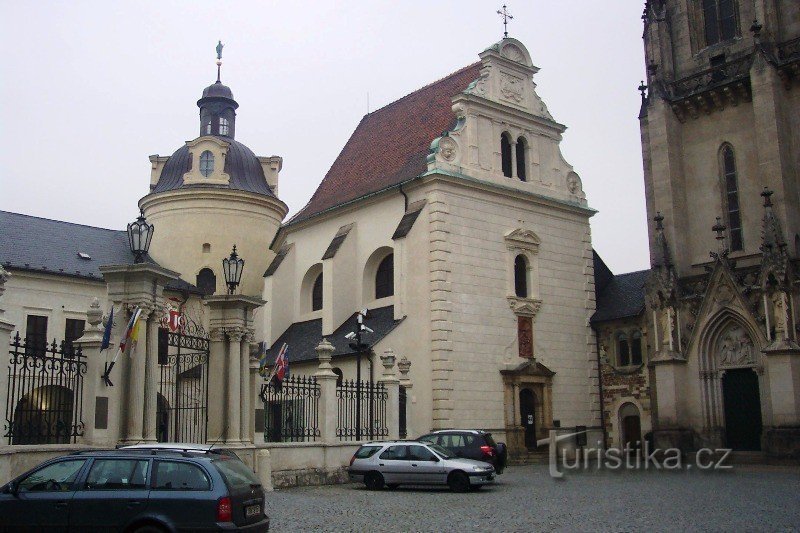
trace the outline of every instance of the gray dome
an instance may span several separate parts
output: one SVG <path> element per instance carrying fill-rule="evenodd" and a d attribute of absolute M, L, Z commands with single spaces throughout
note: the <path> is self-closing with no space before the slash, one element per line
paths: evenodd
<path fill-rule="evenodd" d="M 156 193 L 185 188 L 227 188 L 276 197 L 266 181 L 262 166 L 255 154 L 246 146 L 233 139 L 225 137 L 218 137 L 230 145 L 225 161 L 224 172 L 230 176 L 229 185 L 196 185 L 184 186 L 183 181 L 183 175 L 190 170 L 191 161 L 189 148 L 184 146 L 175 151 L 167 161 L 161 173 L 160 179 L 151 192 Z"/>
<path fill-rule="evenodd" d="M 231 89 L 227 86 L 222 84 L 221 82 L 217 81 L 217 82 L 209 86 L 204 89 L 202 95 L 201 100 L 207 98 L 226 98 L 224 99 L 234 100 L 234 98 Z"/>

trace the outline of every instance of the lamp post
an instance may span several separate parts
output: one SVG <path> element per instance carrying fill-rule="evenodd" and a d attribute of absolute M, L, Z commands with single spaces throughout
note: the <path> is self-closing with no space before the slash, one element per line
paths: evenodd
<path fill-rule="evenodd" d="M 135 255 L 134 263 L 142 263 L 149 250 L 150 244 L 154 230 L 154 225 L 147 223 L 144 216 L 143 210 L 140 209 L 140 214 L 136 221 L 132 222 L 127 225 L 127 233 L 129 241 L 129 245 L 131 252 Z"/>
<path fill-rule="evenodd" d="M 236 251 L 236 245 L 234 245 L 230 256 L 222 260 L 224 277 L 228 288 L 228 294 L 234 294 L 236 288 L 240 283 L 244 264 L 244 260 L 239 257 Z"/>
<path fill-rule="evenodd" d="M 363 322 L 366 317 L 368 310 L 364 309 L 357 313 L 357 327 L 355 332 L 350 333 L 345 337 L 351 340 L 355 339 L 355 342 L 349 344 L 350 348 L 356 351 L 357 358 L 356 381 L 356 439 L 361 440 L 361 389 L 362 385 L 361 378 L 361 360 L 363 349 L 369 346 L 363 343 L 361 338 L 362 330 L 373 334 L 373 330 L 366 326 Z M 372 400 L 370 396 L 370 427 L 372 427 Z M 372 371 L 370 371 L 370 392 L 372 392 Z"/>

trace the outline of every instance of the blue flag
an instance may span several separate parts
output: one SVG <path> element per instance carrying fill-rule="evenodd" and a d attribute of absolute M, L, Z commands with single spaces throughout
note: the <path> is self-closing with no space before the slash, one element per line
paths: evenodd
<path fill-rule="evenodd" d="M 111 333 L 113 326 L 113 322 L 114 312 L 113 305 L 107 322 L 105 328 L 100 349 L 102 351 L 109 348 L 110 344 Z"/>

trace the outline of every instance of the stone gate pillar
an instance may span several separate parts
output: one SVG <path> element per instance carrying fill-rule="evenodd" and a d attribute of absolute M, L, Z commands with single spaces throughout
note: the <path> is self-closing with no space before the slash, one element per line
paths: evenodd
<path fill-rule="evenodd" d="M 338 376 L 332 371 L 331 360 L 335 347 L 324 338 L 315 349 L 318 355 L 319 365 L 317 371 L 314 375 L 320 388 L 320 394 L 318 406 L 318 419 L 320 434 L 320 440 L 325 443 L 333 443 L 337 441 L 336 429 L 338 406 L 336 398 L 336 388 Z"/>
<path fill-rule="evenodd" d="M 210 326 L 212 335 L 210 367 L 211 371 L 210 394 L 214 396 L 214 401 L 209 400 L 209 427 L 208 440 L 213 442 L 222 435 L 227 444 L 252 444 L 252 436 L 254 428 L 254 406 L 250 396 L 250 343 L 253 337 L 253 311 L 267 302 L 254 297 L 227 294 L 207 297 L 204 302 L 210 309 Z"/>
<path fill-rule="evenodd" d="M 123 353 L 119 359 L 127 358 L 128 374 L 127 379 L 121 378 L 123 369 L 116 376 L 120 378 L 120 385 L 126 386 L 119 412 L 126 413 L 126 420 L 122 428 L 122 441 L 131 444 L 145 441 L 146 435 L 155 441 L 155 434 L 157 394 L 157 322 L 164 306 L 164 291 L 166 284 L 179 278 L 179 273 L 172 271 L 151 263 L 137 263 L 125 265 L 104 265 L 99 268 L 108 285 L 109 298 L 114 302 L 120 303 L 132 313 L 136 308 L 141 309 L 138 343 L 129 358 Z"/>
<path fill-rule="evenodd" d="M 399 386 L 405 393 L 405 404 L 398 407 L 401 409 L 405 409 L 404 413 L 406 424 L 406 434 L 403 438 L 413 439 L 417 433 L 412 429 L 411 418 L 411 410 L 410 405 L 411 403 L 410 392 L 413 386 L 413 382 L 408 376 L 412 363 L 404 356 L 396 363 L 400 372 Z"/>
<path fill-rule="evenodd" d="M 96 434 L 96 399 L 103 387 L 103 382 L 101 376 L 104 370 L 104 359 L 100 352 L 103 335 L 102 323 L 103 313 L 100 307 L 99 299 L 95 298 L 87 312 L 87 320 L 88 326 L 81 337 L 73 342 L 74 347 L 79 347 L 86 363 L 86 372 L 83 376 L 82 405 L 82 420 L 84 427 L 83 444 L 105 444 Z M 107 412 L 103 414 L 107 417 Z"/>
<path fill-rule="evenodd" d="M 3 320 L 4 309 L 0 305 L 0 355 L 2 358 L 0 360 L 7 364 L 8 351 L 11 340 L 11 336 L 15 328 L 15 324 Z M 8 373 L 3 366 L 0 366 L 0 391 L 8 391 Z M 5 291 L 5 282 L 9 279 L 10 275 L 0 264 L 0 299 Z"/>
<path fill-rule="evenodd" d="M 386 421 L 388 429 L 388 439 L 395 440 L 399 438 L 399 380 L 396 376 L 394 368 L 396 359 L 394 352 L 388 348 L 381 357 L 381 361 L 384 367 L 383 374 L 378 381 L 383 384 L 387 391 L 386 414 Z"/>

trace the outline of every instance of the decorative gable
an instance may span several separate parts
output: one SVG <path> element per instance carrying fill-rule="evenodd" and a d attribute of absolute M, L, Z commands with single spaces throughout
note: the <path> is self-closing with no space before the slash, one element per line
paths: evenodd
<path fill-rule="evenodd" d="M 230 185 L 230 176 L 224 172 L 226 158 L 228 153 L 229 143 L 217 137 L 211 136 L 203 136 L 186 143 L 190 153 L 190 170 L 183 175 L 184 185 Z M 208 171 L 209 163 L 203 161 L 203 154 L 210 154 L 210 172 Z"/>
<path fill-rule="evenodd" d="M 580 178 L 562 156 L 559 144 L 566 127 L 556 122 L 537 93 L 533 77 L 538 71 L 524 45 L 515 39 L 506 38 L 480 53 L 481 66 L 478 78 L 464 91 L 453 98 L 452 110 L 456 120 L 455 126 L 441 136 L 433 139 L 427 161 L 429 172 L 436 170 L 461 174 L 513 188 L 584 206 L 586 201 Z"/>

